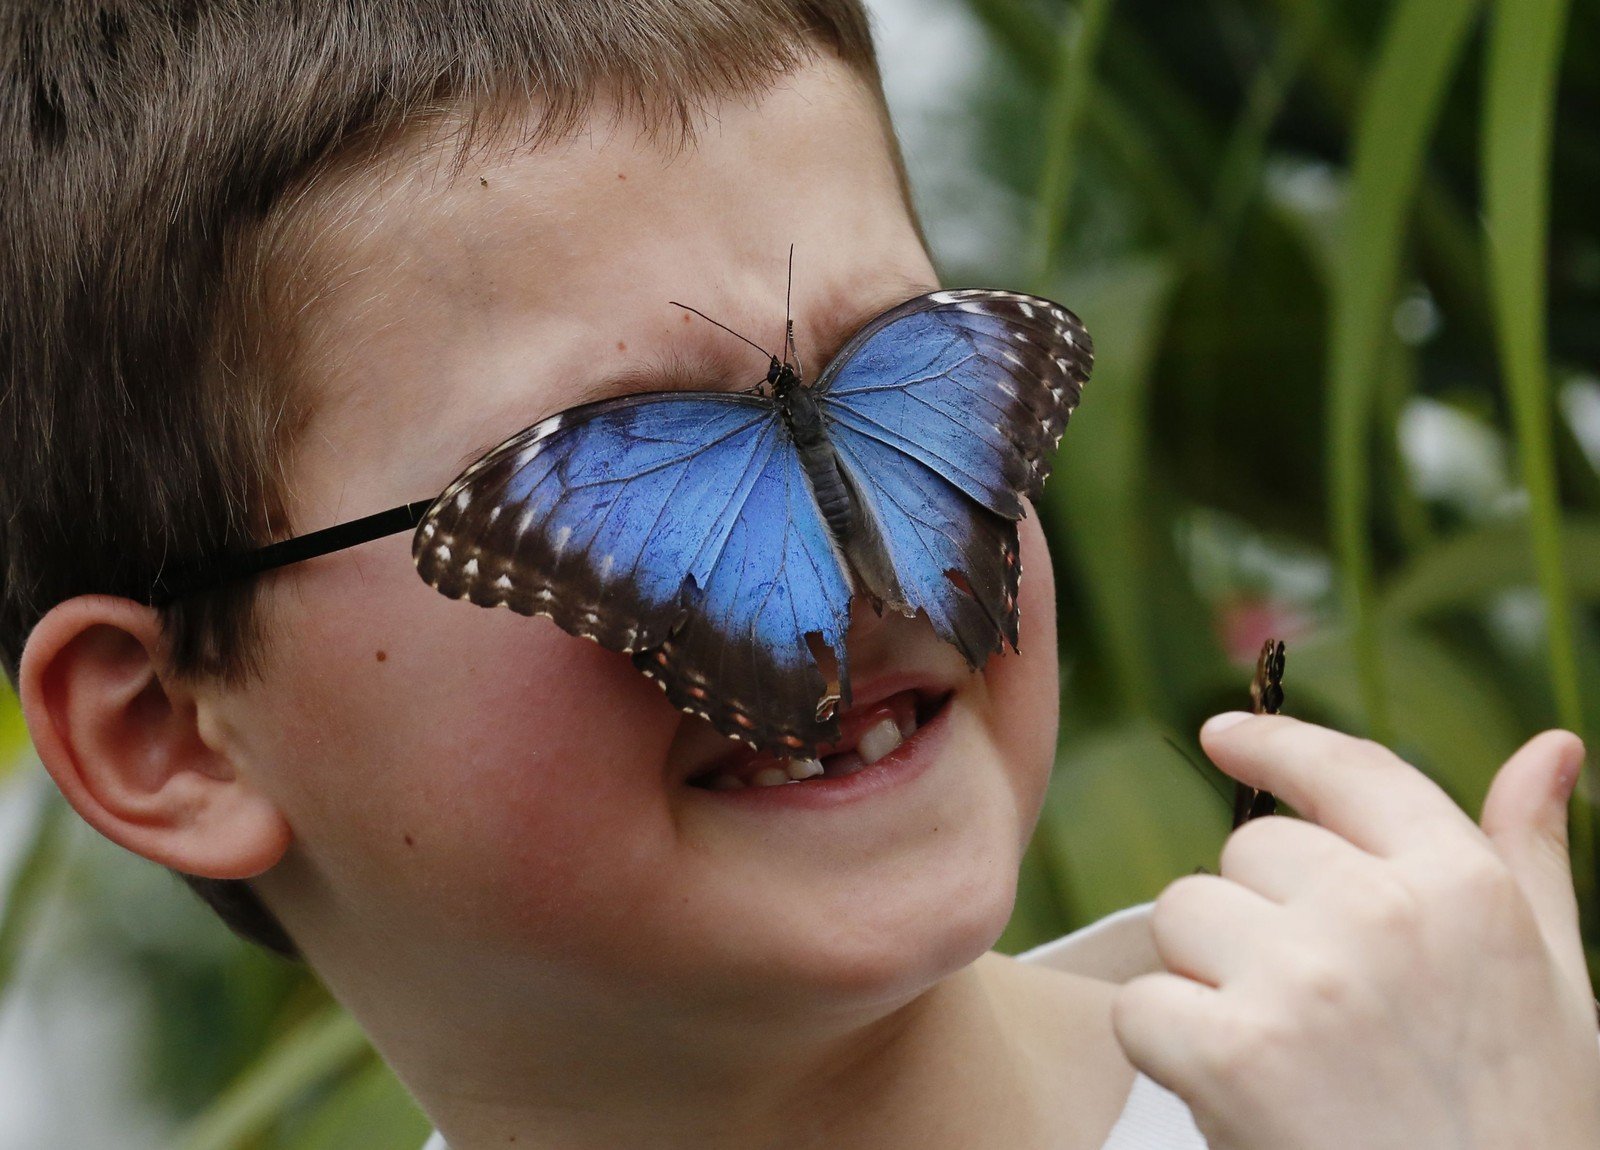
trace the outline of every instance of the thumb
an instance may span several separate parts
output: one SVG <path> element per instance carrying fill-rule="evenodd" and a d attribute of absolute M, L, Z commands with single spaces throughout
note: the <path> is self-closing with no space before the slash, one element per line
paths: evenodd
<path fill-rule="evenodd" d="M 1568 803 L 1585 759 L 1584 743 L 1566 730 L 1550 730 L 1533 737 L 1508 759 L 1496 775 L 1484 804 L 1480 825 L 1500 857 L 1513 874 L 1533 910 L 1552 954 L 1576 987 L 1588 989 L 1589 981 L 1582 946 L 1569 856 L 1567 824 Z"/>

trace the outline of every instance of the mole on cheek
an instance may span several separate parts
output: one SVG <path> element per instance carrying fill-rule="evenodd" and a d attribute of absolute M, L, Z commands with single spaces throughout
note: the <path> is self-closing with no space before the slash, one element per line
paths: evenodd
<path fill-rule="evenodd" d="M 624 341 L 618 341 L 616 347 L 619 352 L 626 352 L 627 349 Z"/>
<path fill-rule="evenodd" d="M 415 846 L 413 835 L 407 834 L 402 837 L 404 842 L 408 847 Z"/>
<path fill-rule="evenodd" d="M 385 651 L 380 650 L 375 653 L 376 661 L 380 663 L 386 661 L 387 655 Z"/>

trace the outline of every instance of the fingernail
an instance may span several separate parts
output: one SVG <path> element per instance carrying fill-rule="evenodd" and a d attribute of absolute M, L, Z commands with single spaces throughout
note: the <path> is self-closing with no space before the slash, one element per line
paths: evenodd
<path fill-rule="evenodd" d="M 1574 790 L 1586 758 L 1586 749 L 1582 741 L 1576 741 L 1568 746 L 1556 775 L 1557 793 L 1563 803 L 1569 801 Z"/>
<path fill-rule="evenodd" d="M 1239 711 L 1220 713 L 1212 717 L 1206 721 L 1202 728 L 1202 734 L 1217 734 L 1253 717 L 1250 713 Z"/>

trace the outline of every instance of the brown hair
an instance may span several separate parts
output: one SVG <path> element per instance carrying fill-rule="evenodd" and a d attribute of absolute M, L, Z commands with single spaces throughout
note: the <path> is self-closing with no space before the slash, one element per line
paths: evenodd
<path fill-rule="evenodd" d="M 858 0 L 490 0 L 430 4 L 410 0 L 63 0 L 6 6 L 0 17 L 0 237 L 0 659 L 13 683 L 27 633 L 54 604 L 95 591 L 144 600 L 159 572 L 195 559 L 270 542 L 286 522 L 279 463 L 302 415 L 282 353 L 289 336 L 273 320 L 294 314 L 277 268 L 299 190 L 351 154 L 376 156 L 404 131 L 433 116 L 463 117 L 462 149 L 516 126 L 531 143 L 575 128 L 600 94 L 614 94 L 654 127 L 691 134 L 695 108 L 708 97 L 757 91 L 822 47 L 879 86 L 867 19 Z M 253 587 L 248 584 L 193 597 L 165 610 L 172 672 L 242 682 L 260 670 L 261 631 Z M 184 878 L 239 934 L 293 957 L 295 944 L 246 882 Z"/>

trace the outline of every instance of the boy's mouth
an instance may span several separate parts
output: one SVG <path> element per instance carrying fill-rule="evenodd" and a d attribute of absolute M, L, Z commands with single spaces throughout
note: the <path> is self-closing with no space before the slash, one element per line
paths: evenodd
<path fill-rule="evenodd" d="M 942 709 L 954 691 L 911 688 L 855 708 L 840 717 L 841 739 L 818 748 L 818 758 L 790 759 L 744 749 L 733 749 L 709 768 L 687 779 L 689 785 L 712 790 L 730 790 L 801 783 L 815 779 L 837 779 L 852 775 L 891 753 Z"/>

